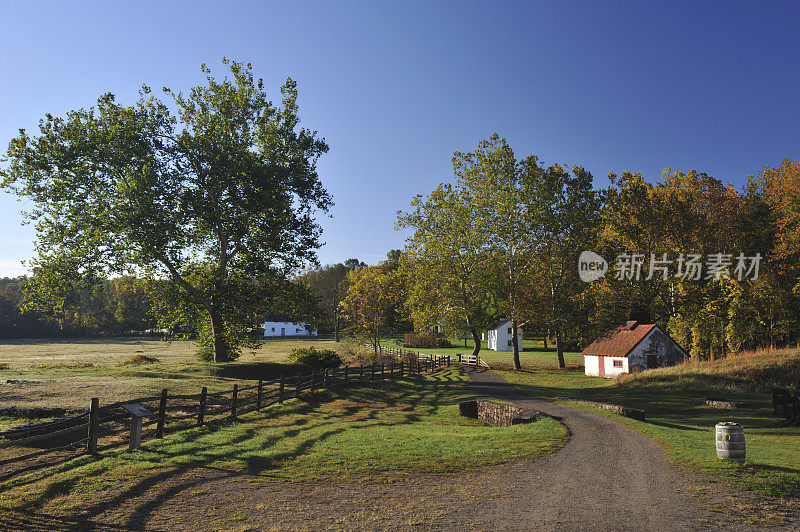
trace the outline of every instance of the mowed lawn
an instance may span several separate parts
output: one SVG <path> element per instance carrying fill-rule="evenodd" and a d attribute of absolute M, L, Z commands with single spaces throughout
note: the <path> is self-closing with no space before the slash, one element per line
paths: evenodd
<path fill-rule="evenodd" d="M 327 340 L 305 339 L 288 339 L 266 340 L 258 350 L 245 350 L 236 362 L 220 364 L 201 362 L 195 356 L 197 345 L 191 341 L 167 341 L 146 337 L 115 337 L 98 339 L 32 340 L 2 341 L 0 348 L 0 406 L 87 408 L 92 397 L 99 397 L 101 404 L 126 399 L 157 394 L 165 387 L 173 394 L 198 393 L 204 385 L 212 392 L 228 388 L 235 382 L 274 378 L 282 373 L 295 374 L 298 368 L 288 365 L 287 358 L 292 349 L 303 346 L 333 349 L 344 353 L 347 344 Z M 137 355 L 156 357 L 159 363 L 127 366 L 120 364 Z"/>
<path fill-rule="evenodd" d="M 204 475 L 219 476 L 220 472 L 246 489 L 255 482 L 352 480 L 383 478 L 391 479 L 394 475 L 460 471 L 526 458 L 555 451 L 566 441 L 566 429 L 554 419 L 543 417 L 533 423 L 502 428 L 491 427 L 459 415 L 457 402 L 476 397 L 465 386 L 466 376 L 458 368 L 444 368 L 430 375 L 407 377 L 396 382 L 319 393 L 241 416 L 237 422 L 223 421 L 144 442 L 141 450 L 131 453 L 124 449 L 104 452 L 99 459 L 83 456 L 52 468 L 0 483 L 0 509 L 69 516 L 83 510 L 96 514 L 124 504 L 141 504 L 134 499 L 143 494 L 157 500 L 183 489 L 202 488 Z"/>
<path fill-rule="evenodd" d="M 499 371 L 502 376 L 530 395 L 560 402 L 579 408 L 587 409 L 615 419 L 661 444 L 670 457 L 711 480 L 724 479 L 743 489 L 758 490 L 769 495 L 800 497 L 800 428 L 780 426 L 780 419 L 773 415 L 771 396 L 768 392 L 774 386 L 795 380 L 800 373 L 800 356 L 794 353 L 765 356 L 730 357 L 722 361 L 693 364 L 649 371 L 617 381 L 585 376 L 582 369 L 534 368 L 524 372 Z M 715 449 L 715 424 L 720 421 L 736 421 L 744 426 L 747 450 L 747 462 L 743 465 L 717 459 Z M 589 406 L 577 400 L 599 401 L 645 409 L 647 422 L 640 422 Z M 745 401 L 749 406 L 739 409 L 717 409 L 701 404 L 706 397 Z"/>
<path fill-rule="evenodd" d="M 520 353 L 520 360 L 523 367 L 549 367 L 557 365 L 557 352 L 551 345 L 546 350 L 540 340 L 523 340 L 523 349 Z M 483 340 L 479 356 L 493 368 L 513 368 L 513 352 L 501 352 L 489 350 L 487 341 Z M 427 354 L 434 354 L 449 355 L 456 361 L 458 354 L 471 354 L 474 346 L 469 339 L 464 347 L 464 340 L 451 340 L 453 347 L 447 348 L 415 348 L 409 350 Z M 583 357 L 578 352 L 564 352 L 565 364 L 575 366 L 583 364 Z M 398 344 L 392 339 L 386 339 L 380 343 L 386 347 L 399 348 Z"/>

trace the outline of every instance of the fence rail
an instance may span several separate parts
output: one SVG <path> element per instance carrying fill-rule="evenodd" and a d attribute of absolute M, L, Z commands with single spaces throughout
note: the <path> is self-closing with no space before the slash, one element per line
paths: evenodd
<path fill-rule="evenodd" d="M 129 441 L 134 425 L 131 413 L 124 409 L 126 405 L 139 404 L 154 415 L 141 422 L 142 440 L 163 437 L 165 433 L 201 426 L 211 420 L 233 418 L 326 388 L 346 386 L 356 386 L 381 380 L 394 380 L 410 375 L 427 373 L 451 364 L 449 355 L 423 359 L 393 361 L 388 364 L 373 364 L 368 366 L 342 367 L 291 376 L 282 375 L 279 379 L 260 380 L 255 384 L 241 386 L 235 383 L 232 389 L 209 393 L 206 386 L 197 394 L 169 394 L 167 389 L 162 390 L 161 395 L 136 398 L 101 406 L 95 397 L 86 412 L 70 417 L 33 425 L 17 427 L 0 432 L 0 449 L 11 456 L 0 456 L 0 481 L 61 462 L 82 454 L 96 454 L 103 450 L 118 447 Z"/>
<path fill-rule="evenodd" d="M 479 356 L 470 354 L 466 355 L 462 354 L 458 354 L 460 364 L 476 366 L 481 366 L 487 368 L 491 367 Z"/>

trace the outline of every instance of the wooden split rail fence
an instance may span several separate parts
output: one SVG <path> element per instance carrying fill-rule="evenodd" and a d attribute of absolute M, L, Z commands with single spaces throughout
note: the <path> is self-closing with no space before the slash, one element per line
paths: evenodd
<path fill-rule="evenodd" d="M 414 351 L 383 346 L 379 345 L 377 349 L 370 343 L 364 343 L 363 346 L 373 349 L 375 353 L 396 357 L 401 360 L 405 359 L 434 360 L 432 361 L 442 360 L 446 360 L 449 366 L 450 355 L 424 354 L 418 351 Z M 459 364 L 479 366 L 491 368 L 480 356 L 472 355 L 457 354 Z"/>
<path fill-rule="evenodd" d="M 450 356 L 436 358 L 336 368 L 304 375 L 300 373 L 243 386 L 236 384 L 229 390 L 210 392 L 204 386 L 199 394 L 170 394 L 166 388 L 159 395 L 136 398 L 101 406 L 97 398 L 92 399 L 89 410 L 80 414 L 52 421 L 17 427 L 0 432 L 0 481 L 65 461 L 85 453 L 93 454 L 128 443 L 133 424 L 131 412 L 125 409 L 126 405 L 139 404 L 154 415 L 142 421 L 143 439 L 163 437 L 167 433 L 200 426 L 210 420 L 229 418 L 234 419 L 241 415 L 330 387 L 355 386 L 382 380 L 395 380 L 408 375 L 429 373 L 441 367 L 450 365 Z"/>
<path fill-rule="evenodd" d="M 481 366 L 487 368 L 491 367 L 479 356 L 470 354 L 468 355 L 459 354 L 459 363 L 462 364 L 476 366 Z"/>

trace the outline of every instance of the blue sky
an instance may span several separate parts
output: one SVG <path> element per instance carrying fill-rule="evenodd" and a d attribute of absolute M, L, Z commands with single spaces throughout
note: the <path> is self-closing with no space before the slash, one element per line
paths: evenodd
<path fill-rule="evenodd" d="M 414 194 L 427 192 L 451 176 L 451 152 L 469 150 L 496 131 L 508 139 L 519 156 L 537 154 L 546 162 L 581 164 L 593 173 L 597 186 L 606 186 L 609 171 L 636 170 L 655 180 L 665 167 L 702 170 L 738 186 L 764 166 L 800 157 L 800 41 L 797 37 L 798 4 L 775 2 L 391 2 L 197 2 L 24 2 L 0 0 L 0 144 L 3 150 L 20 127 L 32 130 L 44 113 L 63 114 L 69 109 L 90 106 L 102 92 L 113 91 L 121 102 L 133 103 L 141 83 L 184 89 L 203 81 L 199 66 L 204 61 L 221 73 L 221 56 L 250 62 L 273 95 L 288 75 L 298 80 L 302 123 L 325 137 L 332 148 L 319 164 L 320 175 L 336 201 L 331 218 L 323 219 L 325 246 L 319 251 L 321 262 L 335 262 L 354 256 L 373 264 L 390 249 L 402 247 L 405 235 L 394 230 L 395 212 L 406 207 Z M 24 272 L 18 262 L 32 255 L 33 230 L 21 226 L 20 205 L 13 197 L 0 193 L 0 277 Z"/>

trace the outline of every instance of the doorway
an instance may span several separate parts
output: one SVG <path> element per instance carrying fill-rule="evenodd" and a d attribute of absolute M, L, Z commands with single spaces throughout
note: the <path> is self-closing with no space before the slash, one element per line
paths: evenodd
<path fill-rule="evenodd" d="M 658 366 L 658 359 L 657 355 L 647 355 L 646 360 L 647 358 L 647 368 L 650 369 L 657 368 Z"/>
<path fill-rule="evenodd" d="M 286 331 L 285 327 L 282 327 L 281 330 L 281 336 L 284 337 L 285 335 L 285 331 Z"/>

